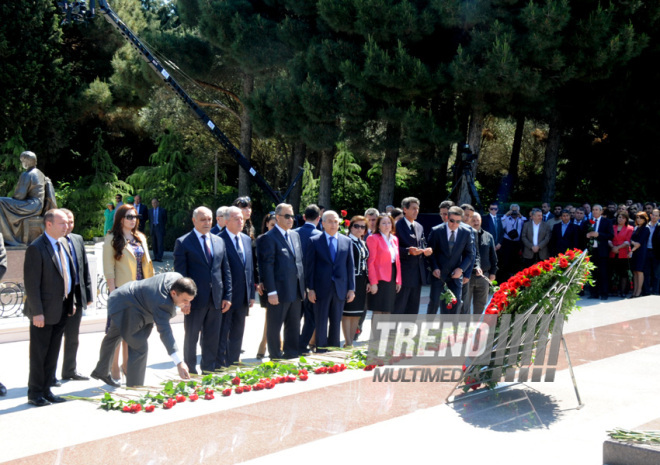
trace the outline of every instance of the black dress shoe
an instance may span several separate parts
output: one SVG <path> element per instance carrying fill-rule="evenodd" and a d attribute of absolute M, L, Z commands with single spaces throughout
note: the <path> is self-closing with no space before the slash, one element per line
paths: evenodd
<path fill-rule="evenodd" d="M 96 372 L 92 372 L 91 377 L 95 379 L 100 380 L 111 386 L 116 387 L 120 387 L 121 385 L 122 384 L 118 383 L 114 380 L 112 378 L 109 374 L 104 375 L 100 375 Z"/>
<path fill-rule="evenodd" d="M 28 404 L 30 404 L 39 407 L 50 405 L 51 403 L 43 397 L 37 397 L 32 399 L 28 399 Z"/>
<path fill-rule="evenodd" d="M 83 375 L 77 372 L 74 372 L 73 374 L 66 376 L 61 377 L 66 380 L 85 381 L 89 380 L 90 378 Z"/>
<path fill-rule="evenodd" d="M 65 398 L 58 396 L 53 395 L 55 394 L 49 393 L 42 397 L 47 401 L 51 403 L 59 403 L 66 402 Z"/>
<path fill-rule="evenodd" d="M 7 389 L 1 382 L 0 384 L 0 396 L 6 396 L 7 394 Z"/>
<path fill-rule="evenodd" d="M 51 387 L 61 387 L 62 385 L 62 384 L 58 379 L 54 378 L 51 382 Z"/>

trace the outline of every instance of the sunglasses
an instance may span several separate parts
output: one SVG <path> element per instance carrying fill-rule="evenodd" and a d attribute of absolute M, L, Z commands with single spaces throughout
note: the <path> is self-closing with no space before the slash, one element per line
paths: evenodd
<path fill-rule="evenodd" d="M 134 215 L 126 215 L 125 218 L 129 220 L 134 220 L 138 219 L 138 216 Z"/>
<path fill-rule="evenodd" d="M 358 229 L 366 229 L 366 225 L 354 224 L 353 223 L 352 227 Z"/>
<path fill-rule="evenodd" d="M 448 220 L 450 223 L 457 224 L 461 223 L 461 220 L 450 219 Z"/>
<path fill-rule="evenodd" d="M 279 214 L 278 216 L 284 217 L 287 220 L 291 220 L 295 218 L 295 215 L 289 214 Z"/>
<path fill-rule="evenodd" d="M 492 207 L 488 209 L 492 211 L 496 211 L 499 209 L 496 207 Z"/>

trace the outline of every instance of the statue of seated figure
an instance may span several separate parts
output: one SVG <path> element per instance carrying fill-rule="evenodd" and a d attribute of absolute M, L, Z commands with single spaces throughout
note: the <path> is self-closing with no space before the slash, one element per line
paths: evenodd
<path fill-rule="evenodd" d="M 37 156 L 32 152 L 27 151 L 20 154 L 21 164 L 26 171 L 22 173 L 15 188 L 13 197 L 0 197 L 0 230 L 7 245 L 15 246 L 28 243 L 35 238 L 35 234 L 30 232 L 31 223 L 39 224 L 39 228 L 43 228 L 41 218 L 42 214 L 49 209 L 57 207 L 52 184 L 49 179 L 37 168 Z"/>

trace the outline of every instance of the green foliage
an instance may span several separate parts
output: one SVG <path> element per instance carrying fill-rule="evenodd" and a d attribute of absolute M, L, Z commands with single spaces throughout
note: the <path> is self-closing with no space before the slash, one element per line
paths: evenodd
<path fill-rule="evenodd" d="M 356 163 L 355 156 L 346 148 L 345 144 L 340 143 L 336 154 L 333 161 L 333 167 L 332 178 L 333 182 L 332 191 L 332 204 L 337 209 L 345 209 L 349 211 L 349 216 L 358 212 L 361 212 L 370 206 L 374 205 L 375 200 L 375 196 L 369 185 L 361 175 L 362 169 L 358 163 Z"/>
<path fill-rule="evenodd" d="M 103 144 L 103 136 L 101 131 L 97 129 L 95 143 L 89 159 L 90 165 L 93 170 L 93 174 L 79 178 L 71 183 L 65 182 L 58 182 L 56 190 L 56 195 L 58 206 L 68 208 L 74 213 L 76 220 L 76 229 L 87 241 L 93 237 L 102 237 L 104 217 L 103 212 L 105 210 L 107 201 L 111 200 L 116 193 L 128 194 L 132 191 L 129 185 L 119 180 L 117 176 L 119 169 L 113 162 Z M 83 158 L 79 153 L 72 151 L 73 158 L 79 160 Z"/>
<path fill-rule="evenodd" d="M 314 167 L 310 164 L 308 160 L 305 160 L 303 167 L 304 170 L 302 178 L 302 185 L 301 206 L 306 206 L 318 202 L 319 192 L 319 179 L 315 179 L 313 176 L 313 171 Z"/>
<path fill-rule="evenodd" d="M 14 188 L 23 170 L 20 160 L 20 154 L 25 150 L 25 144 L 22 138 L 19 130 L 17 135 L 14 136 L 0 145 L 0 196 L 11 196 Z"/>

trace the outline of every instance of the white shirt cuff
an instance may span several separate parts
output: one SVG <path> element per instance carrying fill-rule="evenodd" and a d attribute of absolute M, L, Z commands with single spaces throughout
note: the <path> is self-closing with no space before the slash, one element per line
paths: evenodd
<path fill-rule="evenodd" d="M 182 362 L 182 359 L 180 353 L 177 351 L 169 355 L 176 366 L 177 365 Z"/>
<path fill-rule="evenodd" d="M 273 295 L 277 295 L 277 291 L 271 291 L 273 292 L 270 292 L 266 295 L 270 296 Z"/>

